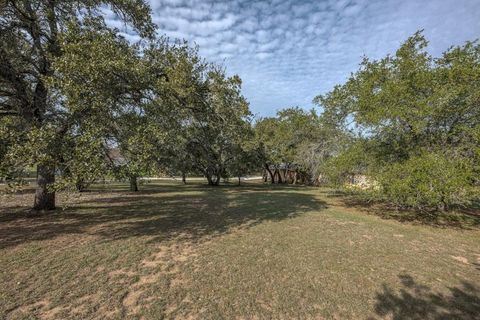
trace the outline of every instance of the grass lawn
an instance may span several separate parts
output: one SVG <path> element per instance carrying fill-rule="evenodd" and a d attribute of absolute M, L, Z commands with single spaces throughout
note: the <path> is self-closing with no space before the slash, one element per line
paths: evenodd
<path fill-rule="evenodd" d="M 34 199 L 31 192 L 0 198 L 0 319 L 90 319 L 95 318 L 198 319 L 480 319 L 480 229 L 471 226 L 467 229 L 433 226 L 384 218 L 345 204 L 341 197 L 330 197 L 326 190 L 317 188 L 265 185 L 258 183 L 212 188 L 197 183 L 184 186 L 176 182 L 158 182 L 145 185 L 139 193 L 126 192 L 126 186 L 112 185 L 105 189 L 100 186 L 72 200 L 70 208 L 31 218 L 26 209 Z"/>

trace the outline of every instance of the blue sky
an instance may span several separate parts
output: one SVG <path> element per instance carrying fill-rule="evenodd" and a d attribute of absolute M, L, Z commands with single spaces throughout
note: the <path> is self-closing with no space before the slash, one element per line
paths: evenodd
<path fill-rule="evenodd" d="M 451 46 L 480 37 L 480 0 L 347 0 L 287 1 L 276 0 L 264 1 L 249 1 L 149 0 L 153 11 L 153 19 L 159 28 L 159 33 L 170 37 L 186 39 L 199 45 L 201 55 L 210 61 L 224 64 L 229 74 L 239 74 L 243 81 L 243 92 L 249 101 L 253 113 L 262 116 L 271 116 L 279 109 L 290 106 L 313 107 L 312 100 L 316 95 L 328 92 L 336 84 L 344 82 L 352 72 L 356 70 L 362 57 L 379 58 L 394 52 L 403 41 L 417 30 L 422 29 L 430 43 L 430 52 L 437 55 Z"/>

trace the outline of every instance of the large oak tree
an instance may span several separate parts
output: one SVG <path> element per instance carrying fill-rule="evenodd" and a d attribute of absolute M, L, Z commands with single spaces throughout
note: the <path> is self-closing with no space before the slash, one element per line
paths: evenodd
<path fill-rule="evenodd" d="M 154 27 L 150 19 L 150 9 L 144 0 L 79 0 L 75 1 L 47 0 L 1 0 L 0 5 L 0 119 L 3 132 L 8 132 L 8 137 L 2 136 L 6 141 L 7 150 L 2 150 L 2 166 L 5 171 L 20 166 L 31 165 L 37 168 L 37 187 L 34 208 L 38 210 L 55 209 L 55 194 L 51 187 L 55 180 L 56 167 L 62 162 L 61 155 L 66 142 L 65 136 L 72 132 L 72 127 L 79 124 L 79 120 L 84 116 L 90 117 L 88 123 L 93 126 L 93 119 L 88 110 L 95 107 L 87 104 L 83 110 L 72 109 L 65 103 L 61 92 L 50 88 L 47 82 L 57 76 L 54 66 L 54 62 L 62 59 L 63 53 L 61 36 L 70 28 L 81 28 L 85 21 L 101 20 L 101 10 L 108 8 L 117 14 L 119 18 L 129 24 L 142 36 L 152 36 Z M 94 58 L 109 59 L 109 56 L 98 56 Z M 106 25 L 98 23 L 104 29 L 108 29 Z M 79 132 L 81 128 L 74 129 Z"/>

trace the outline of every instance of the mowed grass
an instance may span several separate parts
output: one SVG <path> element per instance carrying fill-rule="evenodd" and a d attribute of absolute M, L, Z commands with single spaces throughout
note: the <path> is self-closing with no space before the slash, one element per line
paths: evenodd
<path fill-rule="evenodd" d="M 13 319 L 121 319 L 233 319 L 480 319 L 480 233 L 479 229 L 443 228 L 384 219 L 346 205 L 323 189 L 298 186 L 275 186 L 253 183 L 212 188 L 198 183 L 184 186 L 176 182 L 148 183 L 137 193 L 129 193 L 123 185 L 97 186 L 91 191 L 69 200 L 70 207 L 46 215 L 32 216 L 27 209 L 34 197 L 31 192 L 1 198 L 0 219 L 0 318 Z"/>

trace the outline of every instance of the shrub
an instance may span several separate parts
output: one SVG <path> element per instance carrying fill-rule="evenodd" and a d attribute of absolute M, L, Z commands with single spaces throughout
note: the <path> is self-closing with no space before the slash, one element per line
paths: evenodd
<path fill-rule="evenodd" d="M 377 176 L 377 180 L 380 186 L 379 192 L 381 197 L 390 202 L 401 207 L 412 207 L 420 209 L 434 209 L 445 210 L 453 206 L 464 206 L 470 204 L 475 195 L 474 176 L 471 165 L 467 160 L 459 159 L 449 159 L 442 155 L 430 153 L 426 153 L 419 156 L 415 156 L 403 162 L 399 163 L 390 164 L 384 167 Z"/>

